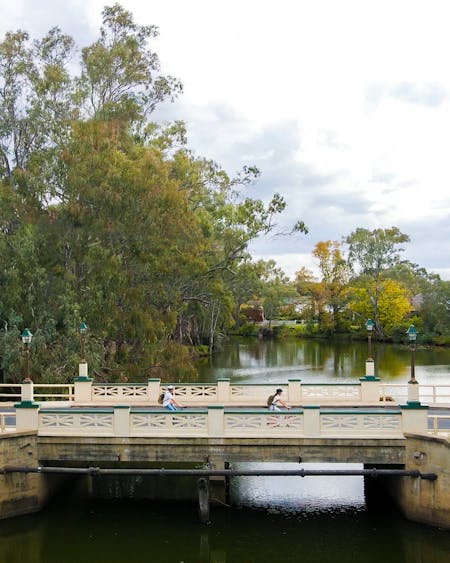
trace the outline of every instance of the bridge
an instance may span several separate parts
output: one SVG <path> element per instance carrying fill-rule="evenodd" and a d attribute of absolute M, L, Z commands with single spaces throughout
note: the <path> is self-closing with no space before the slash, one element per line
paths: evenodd
<path fill-rule="evenodd" d="M 376 377 L 366 376 L 351 384 L 303 384 L 298 378 L 279 384 L 244 385 L 231 383 L 228 378 L 209 384 L 174 384 L 176 399 L 188 407 L 172 412 L 158 406 L 157 398 L 165 386 L 156 378 L 145 383 L 99 384 L 82 375 L 69 385 L 36 385 L 27 381 L 14 388 L 1 387 L 3 398 L 20 399 L 3 419 L 15 415 L 14 431 L 0 433 L 0 446 L 9 442 L 0 460 L 5 498 L 3 515 L 11 513 L 12 500 L 17 493 L 17 483 L 26 483 L 21 503 L 24 511 L 41 506 L 49 486 L 47 468 L 97 470 L 97 476 L 103 471 L 124 470 L 160 471 L 175 463 L 200 470 L 218 472 L 202 477 L 199 498 L 204 500 L 212 488 L 214 497 L 226 501 L 227 480 L 234 464 L 241 462 L 359 462 L 367 469 L 390 470 L 390 475 L 377 475 L 389 487 L 409 518 L 450 528 L 450 460 L 448 435 L 441 434 L 435 423 L 430 429 L 429 404 L 444 406 L 450 402 L 450 386 L 390 385 L 381 383 Z M 269 412 L 266 406 L 267 396 L 280 386 L 286 400 L 294 408 L 281 412 Z M 427 474 L 437 476 L 437 480 L 426 479 Z M 2 485 L 0 485 L 0 511 L 2 506 Z"/>

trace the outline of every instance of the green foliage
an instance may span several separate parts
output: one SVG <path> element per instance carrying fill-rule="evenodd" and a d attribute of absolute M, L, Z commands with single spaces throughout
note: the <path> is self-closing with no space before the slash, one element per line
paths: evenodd
<path fill-rule="evenodd" d="M 174 99 L 181 91 L 180 81 L 160 73 L 158 56 L 148 46 L 158 33 L 157 27 L 137 25 L 131 13 L 118 4 L 103 9 L 99 39 L 81 51 L 81 74 L 75 77 L 69 64 L 76 50 L 73 40 L 54 27 L 41 39 L 33 42 L 25 31 L 7 33 L 0 45 L 0 290 L 0 375 L 7 379 L 20 380 L 21 345 L 16 334 L 27 325 L 35 335 L 31 345 L 31 370 L 35 381 L 64 381 L 71 378 L 78 359 L 79 342 L 75 329 L 82 319 L 90 327 L 86 345 L 91 372 L 101 379 L 122 380 L 131 371 L 138 377 L 154 376 L 192 378 L 191 347 L 207 346 L 210 353 L 232 325 L 240 304 L 268 281 L 273 294 L 276 281 L 267 279 L 275 270 L 273 265 L 250 263 L 247 248 L 251 240 L 274 229 L 275 217 L 285 209 L 285 200 L 277 193 L 267 202 L 250 197 L 247 191 L 260 173 L 255 166 L 246 166 L 232 178 L 217 163 L 195 156 L 187 147 L 184 123 L 152 124 L 150 116 L 160 102 Z"/>

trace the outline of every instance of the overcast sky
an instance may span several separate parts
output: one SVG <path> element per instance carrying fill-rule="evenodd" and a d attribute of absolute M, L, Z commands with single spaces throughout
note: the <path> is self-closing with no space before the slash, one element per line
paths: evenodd
<path fill-rule="evenodd" d="M 159 111 L 160 118 L 186 120 L 190 145 L 200 155 L 219 161 L 231 175 L 245 164 L 256 164 L 263 176 L 251 190 L 253 196 L 268 199 L 273 192 L 280 192 L 289 205 L 278 225 L 282 232 L 300 218 L 310 227 L 308 236 L 271 236 L 251 245 L 255 258 L 274 259 L 290 276 L 302 266 L 312 267 L 311 250 L 319 240 L 339 240 L 357 227 L 372 228 L 397 226 L 411 238 L 404 256 L 450 280 L 450 0 L 147 0 L 122 0 L 121 5 L 132 11 L 138 24 L 156 24 L 161 34 L 152 46 L 159 54 L 163 73 L 177 76 L 184 83 L 184 94 L 176 103 Z M 89 0 L 1 0 L 0 33 L 21 27 L 37 38 L 55 24 L 74 37 L 80 48 L 97 38 L 103 6 L 114 2 Z"/>

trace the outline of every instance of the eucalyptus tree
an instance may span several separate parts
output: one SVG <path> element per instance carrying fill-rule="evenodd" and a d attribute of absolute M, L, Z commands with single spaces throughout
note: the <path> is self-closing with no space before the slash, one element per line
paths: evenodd
<path fill-rule="evenodd" d="M 400 262 L 400 254 L 403 250 L 402 245 L 411 239 L 396 227 L 385 229 L 379 228 L 371 231 L 364 228 L 358 228 L 345 238 L 348 248 L 348 260 L 358 281 L 366 293 L 371 307 L 371 316 L 374 320 L 376 332 L 381 337 L 385 336 L 380 317 L 380 296 L 383 290 L 383 283 L 389 271 Z"/>

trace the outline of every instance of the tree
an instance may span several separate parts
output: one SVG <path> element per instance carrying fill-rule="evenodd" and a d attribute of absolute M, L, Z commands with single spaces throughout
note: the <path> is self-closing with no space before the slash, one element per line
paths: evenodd
<path fill-rule="evenodd" d="M 82 50 L 82 72 L 78 84 L 77 96 L 89 116 L 99 119 L 126 119 L 133 123 L 142 122 L 155 108 L 160 103 L 168 98 L 172 100 L 182 91 L 181 81 L 172 77 L 159 74 L 160 67 L 158 55 L 148 48 L 148 42 L 159 34 L 156 26 L 139 26 L 134 22 L 132 14 L 117 3 L 112 6 L 104 8 L 102 14 L 102 25 L 100 29 L 100 37 L 96 42 Z"/>
<path fill-rule="evenodd" d="M 363 282 L 371 307 L 370 315 L 374 320 L 376 332 L 380 337 L 384 336 L 383 326 L 380 320 L 379 302 L 383 284 L 387 271 L 399 263 L 400 252 L 404 249 L 398 246 L 409 241 L 409 237 L 401 232 L 396 226 L 389 229 L 376 229 L 372 231 L 362 228 L 358 228 L 344 239 L 348 246 L 348 259 L 354 273 Z"/>
<path fill-rule="evenodd" d="M 328 324 L 327 321 L 325 309 L 325 305 L 326 297 L 323 284 L 315 277 L 312 271 L 304 267 L 297 271 L 294 284 L 298 294 L 309 301 L 309 305 L 303 308 L 302 317 L 307 320 L 308 324 L 312 327 L 314 322 L 317 321 L 321 329 Z"/>
<path fill-rule="evenodd" d="M 82 50 L 81 75 L 73 77 L 69 63 L 75 49 L 73 40 L 54 27 L 39 41 L 32 41 L 25 32 L 8 33 L 0 44 L 0 262 L 0 365 L 9 377 L 16 348 L 11 337 L 19 325 L 27 324 L 34 334 L 34 356 L 47 365 L 35 370 L 34 377 L 63 374 L 68 358 L 74 358 L 73 331 L 82 319 L 90 328 L 90 348 L 97 377 L 138 366 L 141 374 L 192 373 L 185 345 L 207 343 L 212 351 L 219 334 L 231 326 L 236 304 L 246 292 L 244 280 L 263 281 L 266 265 L 249 266 L 248 242 L 274 229 L 275 217 L 285 209 L 285 200 L 277 193 L 266 203 L 249 193 L 260 172 L 250 165 L 231 177 L 217 163 L 194 155 L 186 143 L 186 131 L 183 122 L 162 125 L 149 121 L 156 106 L 165 100 L 173 100 L 181 90 L 180 81 L 160 73 L 158 58 L 148 44 L 158 35 L 155 26 L 138 26 L 130 13 L 117 4 L 104 9 L 99 39 Z"/>
<path fill-rule="evenodd" d="M 403 321 L 411 311 L 411 306 L 407 292 L 403 286 L 394 280 L 386 279 L 378 281 L 367 282 L 367 280 L 360 279 L 353 285 L 349 288 L 350 300 L 348 307 L 350 311 L 356 314 L 359 318 L 364 320 L 374 317 L 373 302 L 370 296 L 375 294 L 375 284 L 378 284 L 377 318 L 379 323 L 383 328 L 383 334 L 391 337 L 393 329 Z M 367 283 L 371 285 L 368 290 Z"/>
<path fill-rule="evenodd" d="M 327 306 L 331 308 L 332 314 L 332 330 L 335 332 L 339 324 L 339 313 L 345 307 L 346 301 L 346 285 L 349 279 L 349 270 L 348 265 L 341 252 L 340 244 L 335 241 L 321 241 L 316 244 L 313 250 L 313 256 L 318 260 L 320 272 L 321 272 L 324 297 Z"/>

